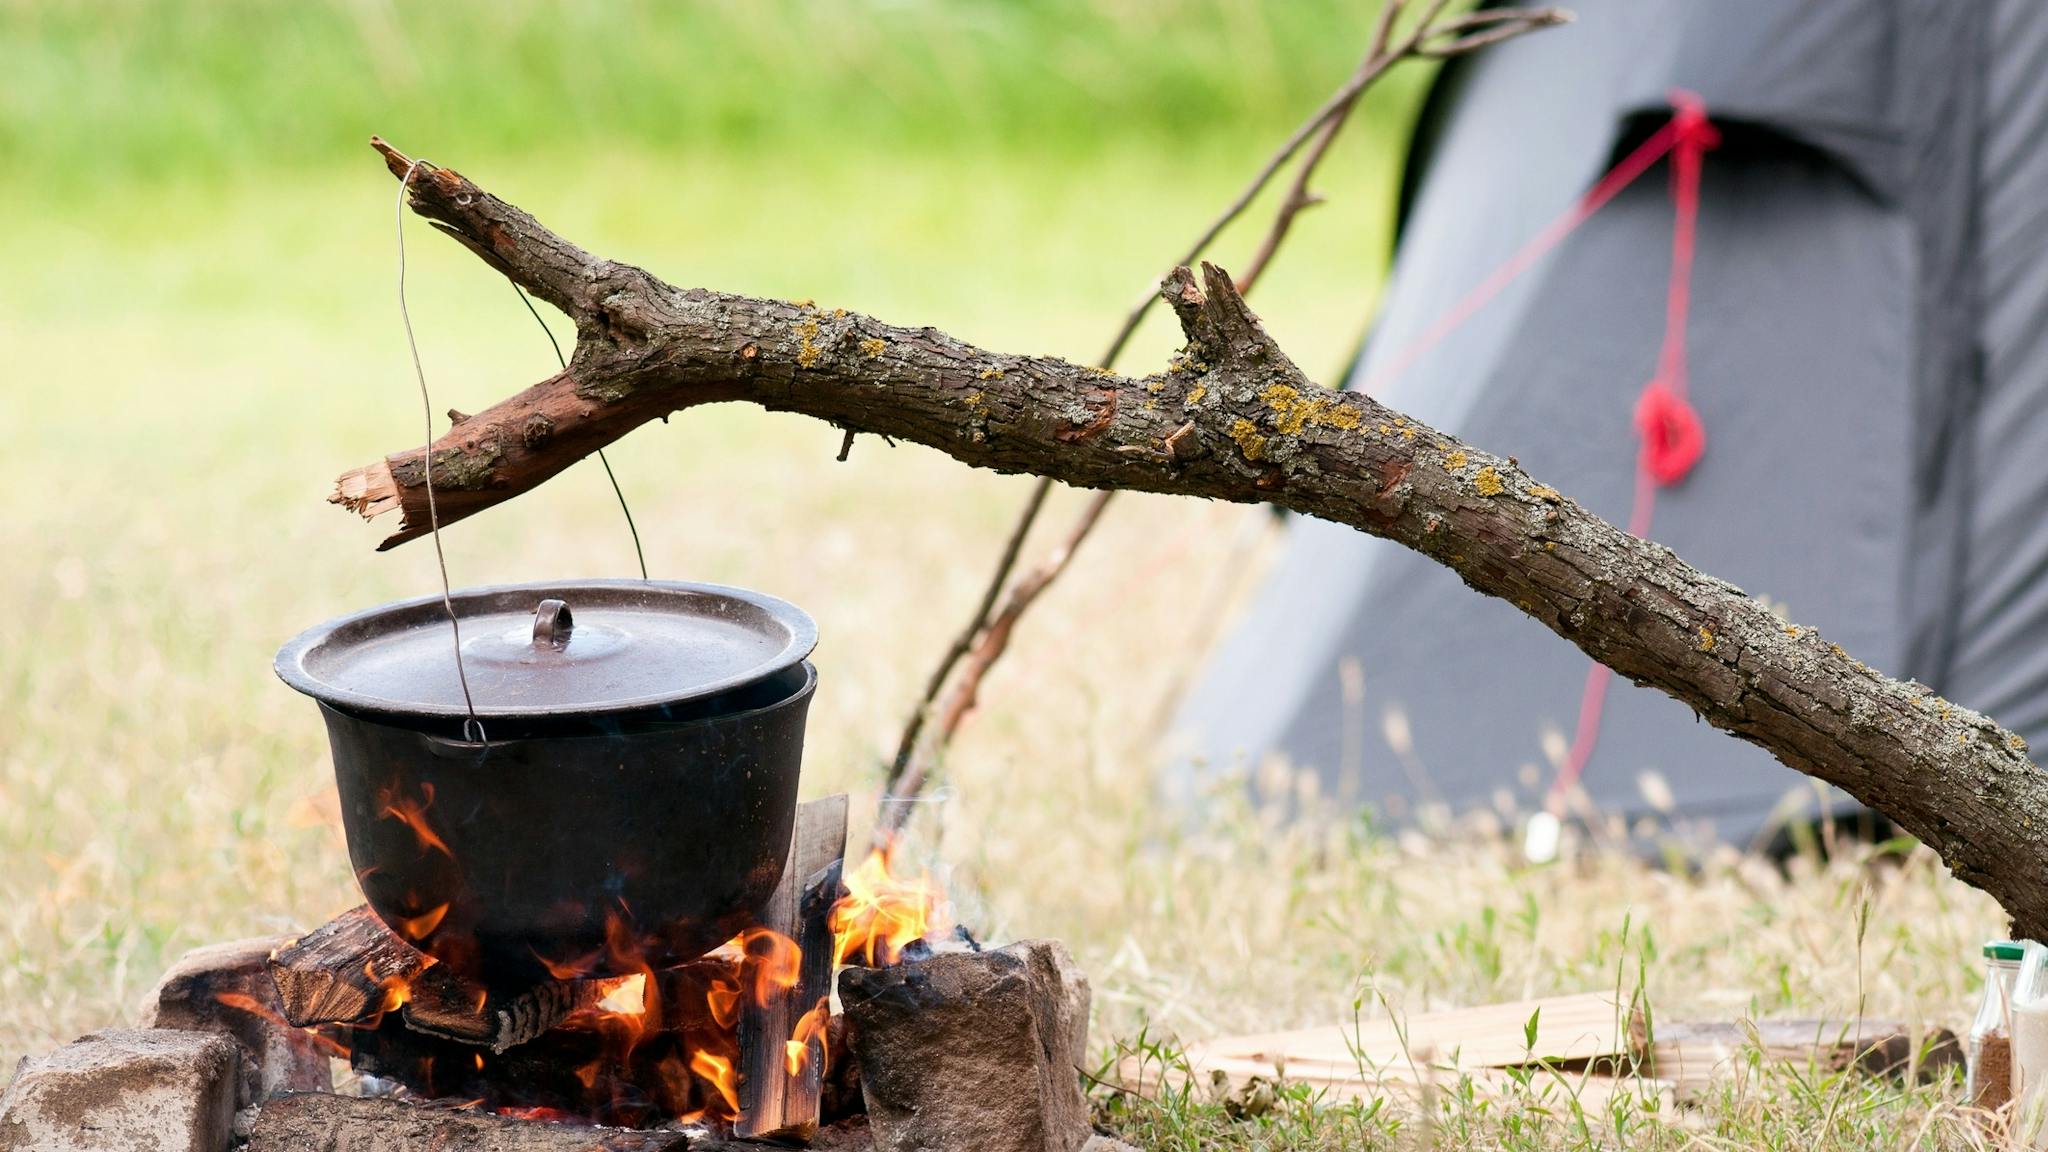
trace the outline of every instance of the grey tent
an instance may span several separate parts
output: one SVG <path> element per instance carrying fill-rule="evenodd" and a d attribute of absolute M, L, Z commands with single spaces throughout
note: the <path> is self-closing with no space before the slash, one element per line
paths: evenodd
<path fill-rule="evenodd" d="M 1992 714 L 2037 743 L 2048 741 L 2048 160 L 2048 3 L 2025 0 L 1570 0 L 1579 21 L 1489 50 L 1448 70 L 1433 93 L 1413 150 L 1391 289 L 1353 379 L 1369 380 L 1670 113 L 1667 92 L 1698 92 L 1724 139 L 1705 159 L 1690 318 L 1690 394 L 1707 431 L 1706 453 L 1686 480 L 1660 494 L 1651 536 L 1880 667 Z M 1277 754 L 1322 774 L 1329 790 L 1402 818 L 1435 801 L 1454 811 L 1514 801 L 1525 812 L 1552 779 L 1556 745 L 1574 734 L 1589 664 L 1583 654 L 1507 605 L 1477 596 L 1433 562 L 1335 525 L 1294 521 L 1277 567 L 1180 708 L 1188 778 Z M 1375 391 L 1396 408 L 1504 455 L 1617 523 L 1629 515 L 1638 452 L 1631 406 L 1654 368 L 1663 327 L 1673 208 L 1662 166 L 1628 188 L 1413 367 Z M 1754 835 L 1804 779 L 1653 690 L 1615 682 L 1581 784 L 1605 811 L 1646 813 L 1645 772 L 1655 772 L 1684 817 L 1738 843 Z"/>

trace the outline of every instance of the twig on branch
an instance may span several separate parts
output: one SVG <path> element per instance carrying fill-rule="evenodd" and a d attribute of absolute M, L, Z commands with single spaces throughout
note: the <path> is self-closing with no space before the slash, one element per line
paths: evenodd
<path fill-rule="evenodd" d="M 960 659 L 967 655 L 993 610 L 1038 513 L 1051 487 L 1051 480 L 1042 480 L 1033 486 L 1032 494 L 1007 541 L 994 574 L 978 606 L 971 626 L 957 638 L 932 673 L 918 707 L 906 725 L 890 770 L 888 792 L 894 792 L 893 785 L 908 770 L 932 704 L 943 689 L 947 678 Z"/>
<path fill-rule="evenodd" d="M 1573 17 L 1568 11 L 1553 8 L 1541 9 L 1502 8 L 1481 10 L 1443 23 L 1429 33 L 1414 49 L 1418 56 L 1441 59 L 1457 56 L 1499 43 L 1536 29 L 1569 22 Z"/>
<path fill-rule="evenodd" d="M 1059 577 L 1108 504 L 1112 490 L 1104 490 L 1094 494 L 1066 536 L 1043 563 L 1020 581 L 999 614 L 990 619 L 980 641 L 973 646 L 960 676 L 937 710 L 938 723 L 931 742 L 937 747 L 945 747 L 976 702 L 976 695 L 989 669 L 1007 649 L 1008 640 L 1017 623 L 1048 585 Z M 921 793 L 935 759 L 930 755 L 910 757 L 895 784 L 879 811 L 877 842 L 899 831 L 910 815 L 911 805 L 902 802 Z"/>
<path fill-rule="evenodd" d="M 1233 201 L 1203 231 L 1176 264 L 1192 265 L 1249 206 L 1307 143 L 1293 179 L 1259 245 L 1236 284 L 1240 293 L 1248 294 L 1287 237 L 1298 214 L 1323 200 L 1310 189 L 1312 179 L 1367 89 L 1394 64 L 1409 56 L 1448 57 L 1570 19 L 1569 14 L 1557 9 L 1491 10 L 1438 21 L 1449 0 L 1429 0 L 1410 34 L 1397 43 L 1391 37 L 1410 0 L 1385 0 L 1362 61 L 1343 85 L 1281 144 Z M 1018 556 L 1018 546 L 1035 524 L 1053 482 L 1041 479 L 1021 512 L 989 583 L 989 592 L 938 664 L 911 713 L 883 786 L 885 802 L 914 798 L 930 776 L 931 761 L 941 755 L 979 694 L 980 681 L 1004 654 L 1017 623 L 1058 576 L 1099 521 L 1114 492 L 1104 490 L 1089 501 L 1053 554 L 1017 582 L 997 619 L 991 619 L 996 595 L 1008 582 Z M 1159 296 L 1148 289 L 1130 309 L 1099 363 L 1106 370 L 1114 365 Z M 972 653 L 945 708 L 949 718 L 926 744 L 919 744 L 928 718 L 954 668 Z M 885 804 L 880 836 L 892 835 L 911 809 L 906 803 Z"/>

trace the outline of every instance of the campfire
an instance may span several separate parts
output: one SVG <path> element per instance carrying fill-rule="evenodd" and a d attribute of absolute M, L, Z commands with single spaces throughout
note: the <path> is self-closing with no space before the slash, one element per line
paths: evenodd
<path fill-rule="evenodd" d="M 391 1152 L 472 1146 L 524 1152 L 707 1149 L 747 1140 L 811 1145 L 844 1120 L 878 1148 L 1007 1147 L 1075 1152 L 1090 1136 L 1078 1075 L 1087 1018 L 1087 984 L 1056 943 L 1023 944 L 987 951 L 946 922 L 944 893 L 892 838 L 848 867 L 846 795 L 796 802 L 805 713 L 816 684 L 814 623 L 794 605 L 744 590 L 648 580 L 480 588 L 376 608 L 308 630 L 279 652 L 279 675 L 320 702 L 335 767 L 343 829 L 365 903 L 300 936 L 194 952 L 159 987 L 150 1031 L 92 1034 L 23 1073 L 0 1109 L 0 1121 L 58 1135 L 140 1123 L 158 1128 L 148 1147 L 225 1149 L 244 1135 L 249 1152 L 337 1148 Z M 76 1117 L 142 1098 L 124 1078 L 174 1078 L 159 1095 L 191 1105 L 81 1124 Z M 347 1092 L 335 1092 L 332 1060 L 347 1062 Z"/>
<path fill-rule="evenodd" d="M 702 958 L 657 967 L 625 914 L 610 916 L 602 952 L 544 959 L 549 979 L 513 993 L 492 991 L 412 946 L 407 922 L 387 926 L 364 906 L 279 949 L 269 960 L 287 1023 L 311 1030 L 326 1050 L 349 1061 L 369 1094 L 440 1103 L 516 1117 L 634 1128 L 691 1125 L 785 1138 L 810 1136 L 825 1111 L 825 1083 L 850 1054 L 836 1044 L 829 977 L 836 966 L 889 967 L 944 933 L 942 892 L 924 871 L 906 869 L 893 841 L 874 851 L 841 881 L 837 858 L 812 871 L 793 926 L 750 925 Z M 833 848 L 844 844 L 846 802 L 837 796 L 799 810 L 799 839 Z M 393 806 L 387 818 L 406 822 L 424 845 L 439 842 L 428 810 Z M 792 874 L 811 862 L 791 857 Z"/>

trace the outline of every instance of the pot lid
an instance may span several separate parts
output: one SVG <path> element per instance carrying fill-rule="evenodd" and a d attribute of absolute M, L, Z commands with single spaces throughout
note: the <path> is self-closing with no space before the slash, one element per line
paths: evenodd
<path fill-rule="evenodd" d="M 494 586 L 455 591 L 450 598 L 461 627 L 463 666 L 478 716 L 559 716 L 625 712 L 700 699 L 769 677 L 802 661 L 816 645 L 816 625 L 805 612 L 780 599 L 733 587 L 667 581 L 587 580 Z M 298 635 L 278 652 L 274 669 L 289 686 L 331 705 L 377 712 L 462 718 L 467 715 L 447 614 L 438 594 L 342 616 Z"/>

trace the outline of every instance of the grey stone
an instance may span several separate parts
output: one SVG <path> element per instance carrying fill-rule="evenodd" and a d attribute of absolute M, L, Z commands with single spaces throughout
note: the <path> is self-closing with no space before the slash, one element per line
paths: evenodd
<path fill-rule="evenodd" d="M 1134 1146 L 1109 1136 L 1097 1133 L 1091 1136 L 1081 1152 L 1142 1152 Z"/>
<path fill-rule="evenodd" d="M 243 1045 L 244 1075 L 238 1102 L 245 1106 L 287 1091 L 325 1091 L 333 1087 L 329 1058 L 314 1035 L 290 1026 L 283 1016 L 282 1005 L 266 965 L 268 957 L 291 937 L 249 939 L 190 950 L 164 974 L 145 1004 L 142 1020 L 144 1027 L 228 1033 Z"/>
<path fill-rule="evenodd" d="M 229 1145 L 239 1077 L 240 1047 L 231 1037 L 214 1033 L 151 1029 L 91 1033 L 45 1056 L 27 1059 L 0 1100 L 0 1152 L 223 1152 Z"/>
<path fill-rule="evenodd" d="M 1057 941 L 1026 941 L 982 953 L 948 953 L 887 969 L 848 969 L 840 975 L 840 990 L 877 1152 L 936 1152 L 970 1148 L 978 1152 L 1079 1152 L 1093 1135 L 1079 1070 L 1085 1055 L 1089 995 L 1086 979 Z"/>

